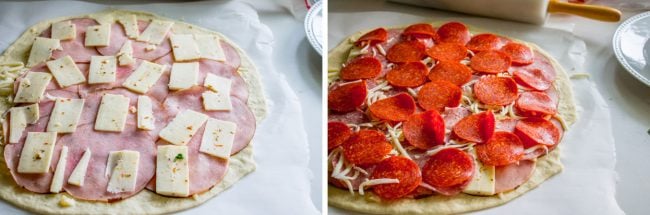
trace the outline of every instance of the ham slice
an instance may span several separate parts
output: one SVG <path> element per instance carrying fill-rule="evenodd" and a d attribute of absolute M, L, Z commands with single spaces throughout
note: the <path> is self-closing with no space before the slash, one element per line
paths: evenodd
<path fill-rule="evenodd" d="M 532 160 L 521 160 L 518 164 L 516 163 L 504 166 L 497 166 L 495 173 L 496 174 L 495 179 L 495 192 L 498 193 L 510 191 L 515 189 L 524 183 L 527 182 L 532 175 L 534 171 L 536 162 Z"/>
<path fill-rule="evenodd" d="M 110 36 L 110 41 L 109 46 L 102 47 L 98 47 L 96 48 L 98 52 L 105 56 L 113 56 L 117 54 L 122 46 L 124 45 L 124 42 L 128 40 L 128 39 L 124 30 L 122 26 L 118 23 L 113 23 L 111 27 Z"/>
<path fill-rule="evenodd" d="M 351 112 L 341 114 L 339 113 L 329 113 L 328 116 L 328 120 L 331 121 L 335 121 L 344 123 L 349 124 L 358 124 L 365 123 L 370 121 L 363 111 L 360 110 L 356 110 Z"/>
<path fill-rule="evenodd" d="M 454 125 L 467 116 L 471 115 L 471 111 L 467 108 L 463 107 L 458 107 L 448 108 L 448 106 L 442 114 L 445 124 L 446 129 L 452 129 Z"/>
<path fill-rule="evenodd" d="M 64 40 L 60 42 L 62 50 L 57 50 L 53 51 L 52 56 L 55 60 L 56 59 L 70 55 L 75 62 L 90 62 L 91 56 L 96 55 L 100 55 L 94 47 L 85 47 L 85 38 L 86 28 L 90 26 L 99 25 L 94 19 L 88 18 L 81 18 L 79 19 L 71 19 L 72 24 L 75 24 L 76 30 L 76 38 L 73 40 Z M 51 28 L 41 34 L 43 36 L 50 37 L 51 33 Z"/>

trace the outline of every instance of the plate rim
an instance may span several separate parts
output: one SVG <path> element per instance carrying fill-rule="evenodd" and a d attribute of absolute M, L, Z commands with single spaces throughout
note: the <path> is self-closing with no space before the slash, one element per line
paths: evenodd
<path fill-rule="evenodd" d="M 650 16 L 650 10 L 633 16 L 624 21 L 616 30 L 612 40 L 613 50 L 617 59 L 619 63 L 625 70 L 647 86 L 650 86 L 650 79 L 643 76 L 637 71 L 629 65 L 629 62 L 623 56 L 620 43 L 621 39 L 622 31 L 630 27 L 630 25 L 639 20 Z"/>
<path fill-rule="evenodd" d="M 322 55 L 322 45 L 318 40 L 312 28 L 312 24 L 314 21 L 314 17 L 318 12 L 322 12 L 322 1 L 319 1 L 312 5 L 310 9 L 307 13 L 306 18 L 304 24 L 305 31 L 308 39 L 312 47 L 317 51 L 319 55 Z"/>

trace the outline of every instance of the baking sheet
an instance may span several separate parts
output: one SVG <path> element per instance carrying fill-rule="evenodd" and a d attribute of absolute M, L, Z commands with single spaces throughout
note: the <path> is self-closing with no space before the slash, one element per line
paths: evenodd
<path fill-rule="evenodd" d="M 83 2 L 58 2 L 0 2 L 0 50 L 4 50 L 10 44 L 31 25 L 49 18 L 84 14 L 111 8 L 148 11 L 164 16 L 187 22 L 223 33 L 245 51 L 253 61 L 261 74 L 268 105 L 268 116 L 258 127 L 253 141 L 257 169 L 227 190 L 200 206 L 183 212 L 183 214 L 215 214 L 220 213 L 243 214 L 319 214 L 310 199 L 309 178 L 311 173 L 307 166 L 309 158 L 300 105 L 295 92 L 291 90 L 283 76 L 273 70 L 271 59 L 273 36 L 269 28 L 260 22 L 256 11 L 248 4 L 230 1 L 194 2 L 179 4 L 136 4 L 114 5 L 110 6 Z M 26 214 L 19 209 L 0 200 L 0 212 L 10 214 Z M 44 205 L 44 207 L 58 207 L 54 205 Z"/>
<path fill-rule="evenodd" d="M 587 79 L 572 80 L 575 98 L 578 105 L 578 120 L 569 130 L 563 138 L 561 159 L 565 167 L 563 172 L 551 178 L 535 189 L 512 201 L 501 206 L 477 212 L 474 214 L 623 214 L 615 199 L 616 172 L 614 170 L 616 159 L 609 109 L 603 98 L 595 88 L 593 82 Z M 586 71 L 582 70 L 587 52 L 584 41 L 578 39 L 569 31 L 540 27 L 517 23 L 479 18 L 469 18 L 465 16 L 432 10 L 428 10 L 411 7 L 391 7 L 389 11 L 370 11 L 373 9 L 364 9 L 367 5 L 362 1 L 330 4 L 328 29 L 329 49 L 333 48 L 348 35 L 364 29 L 371 29 L 381 26 L 394 26 L 427 21 L 441 21 L 456 20 L 501 34 L 538 44 L 558 60 L 569 74 Z M 329 207 L 331 214 L 347 214 L 351 212 Z M 360 7 L 361 12 L 354 9 Z"/>

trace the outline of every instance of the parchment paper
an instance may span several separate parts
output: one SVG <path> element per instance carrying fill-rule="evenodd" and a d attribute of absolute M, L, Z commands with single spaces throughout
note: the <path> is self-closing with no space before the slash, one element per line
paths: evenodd
<path fill-rule="evenodd" d="M 474 214 L 623 214 L 615 199 L 616 174 L 614 170 L 616 160 L 609 108 L 590 80 L 586 79 L 571 79 L 578 108 L 578 121 L 571 127 L 562 140 L 562 162 L 565 166 L 564 170 L 535 189 L 502 206 L 477 212 Z M 364 8 L 360 2 L 345 4 L 339 2 L 339 4 L 331 4 L 330 8 L 328 29 L 329 49 L 335 47 L 341 40 L 358 31 L 383 26 L 396 26 L 418 22 L 442 20 L 457 20 L 493 32 L 535 43 L 548 52 L 560 62 L 569 74 L 589 71 L 582 71 L 587 50 L 584 42 L 567 31 L 510 22 L 479 18 L 469 18 L 454 13 L 452 17 L 448 13 L 411 7 L 390 7 L 389 11 L 369 11 L 377 8 L 365 9 L 361 12 L 355 11 L 356 6 Z M 351 212 L 329 207 L 331 214 L 348 214 Z"/>
<path fill-rule="evenodd" d="M 300 105 L 297 96 L 289 87 L 283 76 L 273 70 L 271 59 L 273 36 L 269 28 L 260 22 L 256 11 L 250 5 L 239 2 L 195 2 L 179 4 L 129 4 L 112 6 L 82 2 L 58 2 L 0 2 L 0 50 L 4 50 L 10 44 L 31 25 L 48 18 L 84 14 L 111 8 L 146 11 L 190 23 L 223 33 L 246 51 L 253 61 L 261 74 L 268 106 L 268 117 L 258 126 L 253 142 L 257 169 L 227 190 L 199 207 L 185 211 L 183 214 L 318 214 L 310 199 L 309 180 L 310 171 L 307 167 L 309 156 Z M 25 214 L 21 210 L 0 200 L 0 210 L 2 214 Z"/>

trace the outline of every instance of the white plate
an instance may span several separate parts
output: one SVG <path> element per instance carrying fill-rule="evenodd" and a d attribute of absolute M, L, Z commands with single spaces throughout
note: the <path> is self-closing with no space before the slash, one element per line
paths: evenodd
<path fill-rule="evenodd" d="M 319 1 L 312 5 L 306 16 L 304 25 L 307 37 L 309 41 L 312 46 L 318 53 L 322 55 L 323 40 L 322 15 L 322 1 Z"/>
<path fill-rule="evenodd" d="M 613 37 L 613 46 L 616 57 L 622 66 L 631 74 L 642 82 L 649 86 L 650 86 L 650 12 L 645 12 L 632 17 L 619 26 Z"/>

